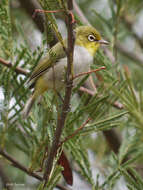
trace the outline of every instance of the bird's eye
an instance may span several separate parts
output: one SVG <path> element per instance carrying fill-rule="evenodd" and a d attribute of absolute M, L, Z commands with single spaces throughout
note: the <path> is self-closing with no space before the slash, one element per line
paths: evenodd
<path fill-rule="evenodd" d="M 95 36 L 91 34 L 89 35 L 88 36 L 88 40 L 92 42 L 96 40 Z"/>

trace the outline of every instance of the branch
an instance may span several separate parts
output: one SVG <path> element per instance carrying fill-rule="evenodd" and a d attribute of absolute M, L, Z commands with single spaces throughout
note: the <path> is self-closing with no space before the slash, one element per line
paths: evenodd
<path fill-rule="evenodd" d="M 71 76 L 72 76 L 73 55 L 74 45 L 75 38 L 74 40 L 73 26 L 71 12 L 73 8 L 72 1 L 73 0 L 69 0 L 67 1 L 68 7 L 69 12 L 66 12 L 67 25 L 68 35 L 68 47 L 66 53 L 67 51 L 67 66 L 66 81 L 66 85 L 64 101 L 63 103 L 61 115 L 59 117 L 57 123 L 57 125 L 53 141 L 52 146 L 50 151 L 49 156 L 46 162 L 45 170 L 44 175 L 45 182 L 44 187 L 45 187 L 49 179 L 50 174 L 52 169 L 54 158 L 56 154 L 59 147 L 60 139 L 64 126 L 67 115 L 68 111 L 69 113 L 70 97 L 71 99 L 72 85 L 73 81 Z"/>
<path fill-rule="evenodd" d="M 17 67 L 14 69 L 17 74 L 20 74 L 27 75 L 28 73 L 26 70 L 20 67 Z M 9 62 L 4 60 L 5 59 L 0 58 L 0 63 L 9 68 L 12 68 L 13 66 L 13 64 Z"/>
<path fill-rule="evenodd" d="M 92 73 L 96 73 L 96 72 L 107 68 L 103 66 L 99 68 L 94 70 L 91 70 L 87 72 L 80 73 L 74 76 L 73 79 L 73 80 L 84 75 L 90 74 Z"/>
<path fill-rule="evenodd" d="M 84 24 L 92 26 L 91 25 L 90 23 L 84 15 L 82 11 L 79 7 L 75 1 L 76 0 L 73 0 L 73 3 L 74 9 L 77 14 L 81 20 Z"/>
<path fill-rule="evenodd" d="M 62 144 L 66 142 L 77 135 L 78 135 L 79 131 L 81 131 L 91 119 L 92 118 L 88 118 L 81 126 L 70 135 L 66 137 L 65 138 L 60 144 L 60 146 L 64 145 Z"/>
<path fill-rule="evenodd" d="M 29 169 L 24 166 L 12 157 L 4 150 L 1 148 L 0 149 L 0 155 L 1 155 L 5 158 L 12 163 L 13 166 L 23 171 L 28 174 L 28 175 L 33 177 L 41 181 L 43 181 L 43 177 L 42 177 L 34 172 L 30 171 L 29 170 Z M 69 189 L 59 184 L 57 184 L 56 187 L 62 190 L 69 190 Z M 0 175 L 2 171 L 0 169 Z M 4 179 L 8 181 L 8 179 L 6 178 Z"/>
<path fill-rule="evenodd" d="M 11 162 L 13 166 L 23 171 L 29 175 L 36 178 L 37 179 L 41 181 L 43 180 L 43 178 L 35 173 L 28 170 L 28 168 L 27 168 L 20 163 L 12 157 L 9 155 L 8 154 L 6 151 L 1 148 L 0 149 L 0 155 L 1 155 Z"/>

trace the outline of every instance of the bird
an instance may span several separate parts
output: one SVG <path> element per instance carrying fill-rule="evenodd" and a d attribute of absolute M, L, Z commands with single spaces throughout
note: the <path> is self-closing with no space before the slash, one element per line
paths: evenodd
<path fill-rule="evenodd" d="M 27 101 L 22 112 L 22 116 L 26 119 L 27 118 L 34 103 L 37 99 L 39 97 L 45 93 L 47 91 L 51 89 L 56 89 L 57 92 L 61 90 L 65 86 L 65 82 L 64 82 L 67 65 L 67 57 L 63 47 L 61 43 L 59 42 L 53 46 L 47 53 L 44 58 L 40 61 L 31 74 L 28 81 L 29 87 L 30 88 L 34 88 L 34 90 L 32 94 Z M 103 39 L 102 39 L 100 34 L 94 27 L 90 26 L 78 26 L 75 30 L 75 40 L 73 58 L 73 71 L 74 75 L 78 75 L 79 73 L 86 72 L 90 70 L 90 66 L 93 62 L 93 59 L 96 52 L 102 43 L 103 44 L 108 45 L 108 42 Z M 79 78 L 73 81 L 73 85 L 77 85 L 77 81 L 83 77 L 79 77 Z M 67 39 L 65 39 L 64 42 L 65 47 L 67 47 Z"/>

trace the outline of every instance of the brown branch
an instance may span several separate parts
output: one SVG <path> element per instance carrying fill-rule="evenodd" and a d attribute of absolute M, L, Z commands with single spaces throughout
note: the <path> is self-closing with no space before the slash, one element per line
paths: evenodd
<path fill-rule="evenodd" d="M 20 74 L 27 75 L 28 73 L 26 70 L 20 67 L 17 67 L 13 70 L 18 74 Z M 11 63 L 7 61 L 2 58 L 0 58 L 0 63 L 9 68 L 12 68 L 14 65 Z"/>
<path fill-rule="evenodd" d="M 35 9 L 33 14 L 32 17 L 35 18 L 38 12 L 39 13 L 52 13 L 63 12 L 65 11 L 61 9 L 57 10 L 47 10 L 39 9 Z"/>
<path fill-rule="evenodd" d="M 95 92 L 94 91 L 82 86 L 79 88 L 79 91 L 84 92 L 92 96 L 96 95 L 95 94 Z"/>
<path fill-rule="evenodd" d="M 0 149 L 0 155 L 1 155 L 11 162 L 13 166 L 23 171 L 29 175 L 41 181 L 43 180 L 43 178 L 35 173 L 28 170 L 28 168 L 27 168 L 20 163 L 12 157 L 4 150 L 1 148 Z"/>
<path fill-rule="evenodd" d="M 97 68 L 99 69 L 91 70 L 87 72 L 80 73 L 74 76 L 73 79 L 73 80 L 84 75 L 90 74 L 94 72 L 94 73 L 101 70 L 106 69 L 106 67 L 102 66 L 104 67 Z"/>
<path fill-rule="evenodd" d="M 42 177 L 36 173 L 31 171 L 30 172 L 28 168 L 27 168 L 16 160 L 16 159 L 10 156 L 4 149 L 0 148 L 0 155 L 1 155 L 5 158 L 12 163 L 13 166 L 19 169 L 28 174 L 28 175 L 33 177 L 41 181 L 43 181 L 43 177 Z M 56 187 L 62 190 L 69 190 L 69 189 L 59 184 L 57 184 Z M 0 175 L 2 171 L 0 169 Z M 4 179 L 7 181 L 8 181 L 8 179 Z"/>
<path fill-rule="evenodd" d="M 53 164 L 54 158 L 56 154 L 59 147 L 60 139 L 64 126 L 67 115 L 67 114 L 69 111 L 70 97 L 71 99 L 72 85 L 73 81 L 71 76 L 72 76 L 73 55 L 74 45 L 75 38 L 74 40 L 73 26 L 71 12 L 73 8 L 72 1 L 73 0 L 68 0 L 67 3 L 69 12 L 66 14 L 65 14 L 67 21 L 66 21 L 68 33 L 68 47 L 66 53 L 67 51 L 67 67 L 66 80 L 66 84 L 65 95 L 62 110 L 61 114 L 58 119 L 57 124 L 57 125 L 53 141 L 52 146 L 50 151 L 49 156 L 46 162 L 45 170 L 44 175 L 45 182 L 44 187 L 45 187 L 49 179 L 49 176 L 51 172 Z"/>
<path fill-rule="evenodd" d="M 84 128 L 87 123 L 92 119 L 90 118 L 89 118 L 75 131 L 73 131 L 75 132 L 65 138 L 60 144 L 60 146 L 64 145 L 62 144 L 68 141 L 70 139 L 76 136 L 79 132 L 80 131 Z"/>
<path fill-rule="evenodd" d="M 91 25 L 90 23 L 84 15 L 82 11 L 79 7 L 75 1 L 76 0 L 73 0 L 73 4 L 75 12 L 76 12 L 80 19 L 84 24 L 92 26 Z"/>
<path fill-rule="evenodd" d="M 123 109 L 124 108 L 123 104 L 119 103 L 121 102 L 115 101 L 114 103 L 107 101 L 106 102 L 108 103 L 115 107 L 115 108 L 119 109 Z M 96 94 L 93 90 L 89 90 L 89 89 L 84 87 L 80 87 L 80 89 L 79 90 L 88 94 L 92 96 L 94 96 Z"/>

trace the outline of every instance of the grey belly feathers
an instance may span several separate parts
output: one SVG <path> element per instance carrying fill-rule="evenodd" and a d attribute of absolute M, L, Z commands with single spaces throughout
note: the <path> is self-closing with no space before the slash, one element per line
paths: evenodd
<path fill-rule="evenodd" d="M 67 66 L 67 57 L 60 59 L 60 61 L 54 66 L 47 71 L 43 76 L 44 81 L 48 84 L 48 88 L 52 88 L 56 87 L 56 89 L 62 88 L 64 85 L 65 74 Z M 89 52 L 88 52 L 86 48 L 79 46 L 75 46 L 74 50 L 74 54 L 73 59 L 74 75 L 76 75 L 80 73 L 89 71 L 90 67 L 90 63 L 91 64 L 93 60 L 93 56 L 91 56 Z M 74 85 L 82 79 L 82 77 L 78 77 L 80 78 L 75 79 L 73 83 Z"/>

